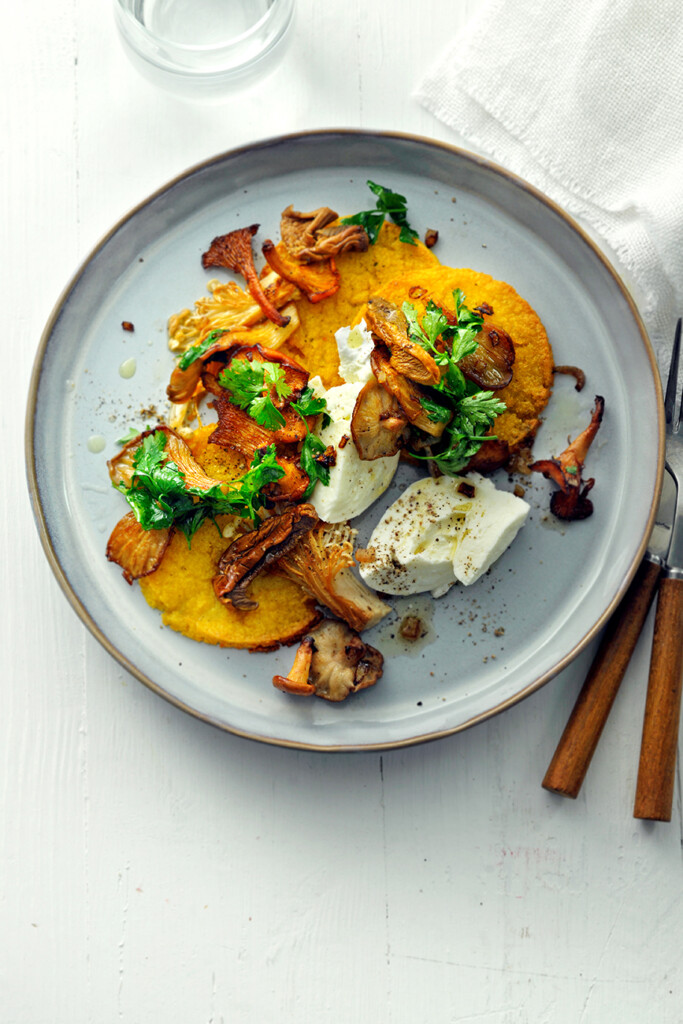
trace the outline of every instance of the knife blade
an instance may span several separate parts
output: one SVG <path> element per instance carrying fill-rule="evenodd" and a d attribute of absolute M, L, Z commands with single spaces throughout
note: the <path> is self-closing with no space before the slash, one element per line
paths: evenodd
<path fill-rule="evenodd" d="M 572 799 L 577 797 L 646 619 L 659 583 L 661 572 L 669 551 L 676 506 L 676 484 L 668 470 L 664 476 L 659 502 L 646 553 L 630 587 L 607 625 L 599 647 L 543 780 L 543 788 Z"/>

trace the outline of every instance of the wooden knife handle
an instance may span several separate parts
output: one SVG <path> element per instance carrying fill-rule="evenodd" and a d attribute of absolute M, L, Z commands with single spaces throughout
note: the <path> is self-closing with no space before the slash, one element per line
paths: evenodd
<path fill-rule="evenodd" d="M 651 605 L 661 573 L 660 564 L 644 559 L 630 587 L 606 628 L 598 650 L 542 783 L 544 788 L 567 797 L 576 798 L 580 789 Z"/>
<path fill-rule="evenodd" d="M 636 818 L 663 821 L 671 821 L 676 762 L 678 733 L 683 679 L 683 579 L 663 576 L 660 586 L 652 650 L 634 812 Z"/>

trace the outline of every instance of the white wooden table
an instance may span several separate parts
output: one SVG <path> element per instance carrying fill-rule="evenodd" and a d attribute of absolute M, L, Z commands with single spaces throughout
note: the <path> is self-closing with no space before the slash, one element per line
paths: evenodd
<path fill-rule="evenodd" d="M 71 272 L 111 224 L 142 198 L 191 164 L 251 140 L 300 129 L 345 126 L 408 131 L 458 141 L 414 102 L 409 92 L 446 37 L 464 22 L 477 0 L 326 0 L 300 0 L 290 49 L 272 79 L 214 109 L 185 105 L 140 80 L 120 50 L 107 0 L 38 1 L 5 10 L 2 73 L 3 350 L 2 447 L 2 607 L 3 709 L 0 720 L 2 766 L 0 1020 L 4 1024 L 243 1024 L 270 1022 L 449 1024 L 678 1024 L 683 1018 L 680 778 L 672 823 L 649 825 L 631 818 L 652 624 L 648 623 L 579 799 L 568 803 L 539 785 L 593 650 L 531 698 L 497 718 L 450 739 L 385 754 L 323 755 L 266 747 L 219 732 L 176 710 L 129 677 L 96 643 L 67 604 L 48 567 L 32 520 L 25 483 L 22 426 L 30 369 L 43 324 Z"/>

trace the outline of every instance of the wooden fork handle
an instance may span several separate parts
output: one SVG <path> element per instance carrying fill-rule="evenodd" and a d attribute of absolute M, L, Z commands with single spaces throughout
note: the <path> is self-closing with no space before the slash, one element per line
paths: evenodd
<path fill-rule="evenodd" d="M 630 587 L 606 628 L 598 650 L 542 783 L 544 788 L 570 798 L 577 797 L 651 605 L 661 573 L 661 565 L 646 558 L 642 563 Z"/>
<path fill-rule="evenodd" d="M 683 579 L 664 576 L 660 584 L 652 650 L 634 812 L 636 818 L 663 821 L 671 821 L 683 674 Z"/>

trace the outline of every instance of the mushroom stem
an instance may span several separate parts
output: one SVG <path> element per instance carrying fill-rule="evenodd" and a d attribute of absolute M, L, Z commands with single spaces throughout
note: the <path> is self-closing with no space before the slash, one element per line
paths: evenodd
<path fill-rule="evenodd" d="M 304 638 L 297 651 L 293 665 L 288 676 L 275 675 L 272 681 L 274 686 L 281 691 L 302 696 L 312 696 L 315 692 L 315 687 L 308 681 L 312 657 L 315 645 L 311 636 Z"/>
<path fill-rule="evenodd" d="M 587 496 L 595 481 L 591 478 L 582 485 L 582 469 L 590 447 L 601 424 L 605 404 L 603 396 L 596 396 L 590 423 L 562 453 L 558 459 L 548 459 L 536 461 L 529 466 L 530 470 L 539 472 L 556 483 L 559 489 L 551 496 L 550 511 L 559 518 L 566 520 L 582 519 L 592 515 L 593 505 Z"/>

